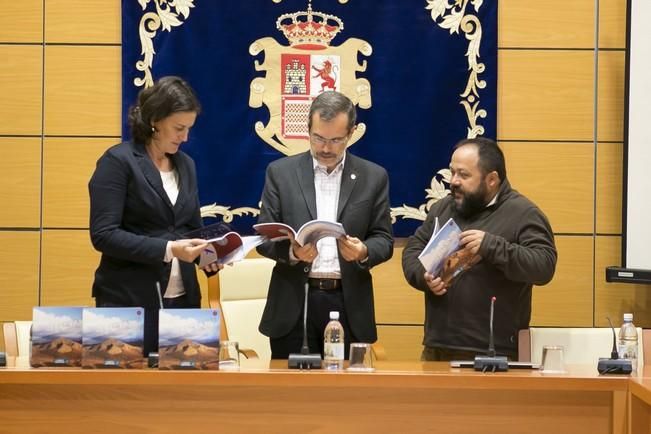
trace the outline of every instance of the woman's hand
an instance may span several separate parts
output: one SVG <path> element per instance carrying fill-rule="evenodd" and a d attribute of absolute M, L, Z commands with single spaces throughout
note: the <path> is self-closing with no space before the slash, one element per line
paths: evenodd
<path fill-rule="evenodd" d="M 209 273 L 215 273 L 223 269 L 225 265 L 214 262 L 212 263 L 207 265 L 203 267 L 202 268 L 203 271 Z"/>
<path fill-rule="evenodd" d="M 173 256 L 185 262 L 194 262 L 194 261 L 208 245 L 203 239 L 185 239 L 173 241 L 171 247 Z"/>

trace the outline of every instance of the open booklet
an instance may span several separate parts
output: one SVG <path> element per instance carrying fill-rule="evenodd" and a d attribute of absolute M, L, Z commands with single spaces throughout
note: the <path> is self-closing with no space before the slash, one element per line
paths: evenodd
<path fill-rule="evenodd" d="M 346 233 L 341 223 L 322 220 L 311 220 L 300 227 L 298 231 L 294 231 L 292 227 L 283 223 L 261 223 L 253 225 L 253 228 L 267 240 L 272 241 L 276 241 L 288 239 L 291 232 L 296 240 L 302 246 L 309 243 L 315 243 L 322 238 L 329 237 L 339 238 L 346 235 Z"/>
<path fill-rule="evenodd" d="M 479 261 L 480 257 L 477 255 L 473 255 L 468 251 L 460 248 L 460 241 L 459 237 L 462 231 L 451 217 L 439 230 L 438 218 L 436 218 L 434 230 L 432 236 L 418 258 L 423 265 L 425 269 L 433 275 L 441 278 L 448 286 L 453 279 Z"/>
<path fill-rule="evenodd" d="M 204 267 L 214 262 L 225 265 L 233 263 L 244 259 L 251 250 L 265 241 L 265 238 L 261 236 L 242 236 L 236 232 L 232 231 L 230 227 L 224 223 L 219 222 L 184 234 L 186 238 L 200 238 L 205 240 L 209 244 L 200 255 L 199 267 Z"/>

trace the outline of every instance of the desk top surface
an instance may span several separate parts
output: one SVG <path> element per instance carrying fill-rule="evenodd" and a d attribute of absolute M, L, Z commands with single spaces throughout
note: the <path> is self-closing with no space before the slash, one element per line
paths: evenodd
<path fill-rule="evenodd" d="M 374 372 L 327 371 L 321 370 L 304 371 L 287 369 L 287 362 L 283 360 L 274 360 L 267 362 L 243 359 L 241 369 L 237 371 L 198 371 L 194 370 L 172 371 L 160 371 L 156 369 L 91 369 L 69 368 L 30 368 L 28 360 L 8 359 L 8 367 L 0 369 L 0 388 L 4 384 L 93 384 L 134 385 L 139 384 L 162 385 L 176 384 L 197 385 L 239 385 L 287 387 L 308 386 L 335 386 L 378 387 L 491 389 L 500 388 L 517 390 L 530 388 L 537 389 L 598 390 L 611 391 L 627 389 L 630 376 L 599 376 L 595 366 L 581 365 L 571 365 L 567 367 L 567 373 L 550 375 L 529 369 L 513 369 L 507 372 L 484 373 L 465 368 L 451 368 L 448 362 L 398 362 L 378 361 Z M 642 387 L 651 389 L 651 378 L 638 380 Z"/>

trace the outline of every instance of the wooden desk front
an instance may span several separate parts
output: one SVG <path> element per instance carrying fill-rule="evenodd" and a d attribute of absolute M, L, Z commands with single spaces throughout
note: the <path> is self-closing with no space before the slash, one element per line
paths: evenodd
<path fill-rule="evenodd" d="M 629 434 L 651 434 L 651 378 L 631 378 L 629 386 Z"/>
<path fill-rule="evenodd" d="M 286 365 L 273 362 L 271 367 L 248 363 L 238 372 L 125 370 L 28 369 L 12 368 L 0 369 L 0 432 L 178 432 L 186 434 L 203 432 L 246 433 L 292 432 L 359 432 L 524 433 L 625 433 L 628 378 L 597 377 L 595 367 L 571 368 L 569 374 L 555 377 L 543 376 L 537 371 L 515 370 L 506 373 L 484 374 L 465 369 L 451 369 L 447 363 L 379 363 L 375 373 L 334 373 L 322 371 L 302 372 L 275 368 Z"/>

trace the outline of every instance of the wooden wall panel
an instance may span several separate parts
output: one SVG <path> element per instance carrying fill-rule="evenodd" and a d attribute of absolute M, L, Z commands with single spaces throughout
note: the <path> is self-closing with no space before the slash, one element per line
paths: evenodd
<path fill-rule="evenodd" d="M 120 118 L 121 104 L 120 47 L 104 46 L 46 46 L 45 82 L 45 123 L 44 127 L 46 135 L 113 136 L 120 136 L 121 132 Z"/>
<path fill-rule="evenodd" d="M 531 326 L 550 326 L 591 327 L 593 320 L 593 292 L 592 275 L 593 241 L 591 236 L 556 236 L 556 244 L 558 252 L 558 260 L 555 276 L 549 284 L 541 287 L 534 287 L 533 293 Z"/>
<path fill-rule="evenodd" d="M 623 183 L 623 143 L 599 143 L 597 149 L 596 198 L 596 230 L 598 234 L 621 234 L 622 228 L 622 205 Z"/>
<path fill-rule="evenodd" d="M 605 267 L 610 266 L 621 266 L 621 237 L 611 236 L 600 236 L 596 238 L 595 285 L 595 326 L 609 326 L 606 317 L 610 317 L 614 324 L 619 324 L 622 320 L 623 313 L 628 312 L 634 313 L 634 322 L 638 327 L 651 328 L 651 312 L 649 308 L 651 304 L 651 285 L 612 283 L 605 282 Z"/>
<path fill-rule="evenodd" d="M 121 44 L 121 9 L 119 1 L 94 0 L 57 0 L 47 2 L 45 22 L 45 40 L 49 43 L 55 42 L 64 43 L 110 43 Z"/>
<path fill-rule="evenodd" d="M 396 246 L 391 260 L 372 269 L 374 288 L 376 319 L 377 323 L 404 324 L 422 324 L 424 320 L 424 297 L 422 292 L 411 287 L 405 279 L 402 269 L 402 252 L 407 239 L 396 240 Z"/>
<path fill-rule="evenodd" d="M 43 39 L 43 0 L 23 0 L 19 1 L 4 1 L 1 6 L 2 14 L 2 26 L 0 26 L 0 42 L 9 42 L 28 43 L 41 42 Z"/>
<path fill-rule="evenodd" d="M 625 68 L 625 52 L 621 51 L 609 52 L 611 51 L 599 51 L 599 75 L 598 98 L 598 141 L 614 141 L 618 142 L 623 141 L 624 119 Z"/>
<path fill-rule="evenodd" d="M 500 146 L 505 154 L 507 165 L 507 176 L 514 188 L 524 194 L 538 205 L 548 217 L 555 233 L 591 233 L 593 225 L 593 177 L 589 176 L 594 159 L 594 146 L 589 143 L 539 143 L 501 142 Z"/>
<path fill-rule="evenodd" d="M 112 145 L 120 141 L 117 139 L 72 138 L 45 138 L 44 144 L 43 224 L 45 228 L 60 227 L 87 228 L 89 223 L 89 207 L 88 182 L 94 170 L 97 159 Z M 70 170 L 73 163 L 75 170 Z"/>
<path fill-rule="evenodd" d="M 91 297 L 91 290 L 94 277 L 94 272 L 99 262 L 100 256 L 93 248 L 87 231 L 59 230 L 44 230 L 43 235 L 43 244 L 42 248 L 43 256 L 42 263 L 41 304 L 53 306 L 94 306 L 94 301 Z"/>
<path fill-rule="evenodd" d="M 0 45 L 0 103 L 0 130 L 0 134 L 7 135 L 40 135 L 42 123 L 42 46 Z"/>
<path fill-rule="evenodd" d="M 593 136 L 593 53 L 589 51 L 569 51 L 499 50 L 498 55 L 498 137 L 501 140 L 570 140 L 591 141 Z"/>
<path fill-rule="evenodd" d="M 594 13 L 594 0 L 585 0 L 569 2 L 562 0 L 550 0 L 538 2 L 515 0 L 499 0 L 498 47 L 522 47 L 585 48 L 594 47 Z"/>
<path fill-rule="evenodd" d="M 4 211 L 0 215 L 0 227 L 22 227 L 35 228 L 40 226 L 41 143 L 40 138 L 9 137 L 0 138 L 0 148 L 3 156 L 0 160 L 0 182 L 3 187 L 0 191 L 0 202 Z"/>
<path fill-rule="evenodd" d="M 423 326 L 384 326 L 380 325 L 378 328 L 378 343 L 382 345 L 386 352 L 387 360 L 394 361 L 408 360 L 409 361 L 420 360 L 420 356 L 422 351 L 423 330 Z"/>
<path fill-rule="evenodd" d="M 515 0 L 499 0 L 499 47 L 560 48 L 593 48 L 595 37 L 595 0 L 584 0 L 569 2 L 562 0 L 553 0 L 542 2 L 530 2 Z M 626 0 L 599 0 L 599 47 L 604 48 L 624 48 L 626 31 Z"/>
<path fill-rule="evenodd" d="M 0 231 L 0 286 L 1 290 L 0 317 L 3 321 L 26 320 L 31 319 L 33 306 L 38 305 L 39 277 L 39 233 L 23 231 L 19 232 L 11 231 Z"/>
<path fill-rule="evenodd" d="M 626 0 L 599 0 L 599 21 L 600 25 L 599 34 L 599 48 L 615 48 L 624 49 L 626 46 L 626 8 L 627 10 Z"/>

